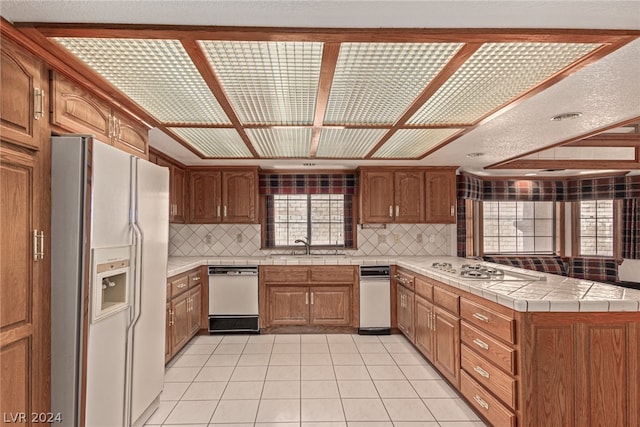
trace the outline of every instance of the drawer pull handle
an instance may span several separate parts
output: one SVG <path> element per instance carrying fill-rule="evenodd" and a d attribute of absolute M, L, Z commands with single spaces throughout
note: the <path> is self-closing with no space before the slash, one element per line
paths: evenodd
<path fill-rule="evenodd" d="M 482 348 L 486 350 L 490 349 L 489 348 L 489 345 L 483 341 L 479 339 L 475 339 L 474 338 L 473 343 Z"/>
<path fill-rule="evenodd" d="M 192 277 L 192 281 L 199 281 L 200 279 L 200 277 L 198 276 L 193 278 Z"/>
<path fill-rule="evenodd" d="M 182 283 L 177 286 L 179 289 L 186 287 L 187 285 L 186 283 Z"/>
<path fill-rule="evenodd" d="M 393 215 L 393 206 L 391 205 L 389 205 L 389 217 L 392 217 Z"/>
<path fill-rule="evenodd" d="M 479 366 L 476 366 L 472 369 L 475 371 L 480 375 L 485 378 L 490 378 L 490 374 Z"/>
<path fill-rule="evenodd" d="M 489 404 L 487 402 L 477 395 L 476 394 L 473 398 L 480 406 L 486 410 L 490 409 L 489 408 Z"/>
<path fill-rule="evenodd" d="M 473 317 L 484 322 L 489 322 L 489 318 L 486 316 L 482 314 L 478 313 L 474 313 L 473 316 Z"/>

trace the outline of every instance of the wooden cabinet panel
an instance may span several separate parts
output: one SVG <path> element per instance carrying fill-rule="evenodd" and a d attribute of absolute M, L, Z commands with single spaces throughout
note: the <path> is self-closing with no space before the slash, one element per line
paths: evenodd
<path fill-rule="evenodd" d="M 189 312 L 189 293 L 184 293 L 173 299 L 172 304 L 173 316 L 174 320 L 172 337 L 172 341 L 175 353 L 175 349 L 180 348 L 186 344 L 190 337 Z"/>
<path fill-rule="evenodd" d="M 201 303 L 202 299 L 201 292 L 201 285 L 199 284 L 192 288 L 189 292 L 189 319 L 190 331 L 189 335 L 192 336 L 198 332 L 200 328 Z"/>
<path fill-rule="evenodd" d="M 351 313 L 352 309 L 351 294 L 351 286 L 332 286 L 330 287 L 313 287 L 309 288 L 310 294 L 310 324 L 314 325 L 337 326 L 347 326 L 351 324 Z"/>
<path fill-rule="evenodd" d="M 424 198 L 424 172 L 394 172 L 394 221 L 397 223 L 421 223 L 425 221 Z"/>
<path fill-rule="evenodd" d="M 422 297 L 428 301 L 433 301 L 433 291 L 434 287 L 432 283 L 422 278 L 415 277 L 414 282 L 414 289 L 416 294 Z"/>
<path fill-rule="evenodd" d="M 0 71 L 0 88 L 2 88 L 2 101 L 0 113 L 0 131 L 3 140 L 9 141 L 29 148 L 40 149 L 42 145 L 42 137 L 48 137 L 43 130 L 46 126 L 48 112 L 46 86 L 42 63 L 34 57 L 3 38 L 0 48 L 1 52 Z"/>
<path fill-rule="evenodd" d="M 190 181 L 190 195 L 189 214 L 191 223 L 217 223 L 221 222 L 221 176 L 220 172 L 203 171 L 191 171 L 189 175 Z"/>
<path fill-rule="evenodd" d="M 397 326 L 405 335 L 410 341 L 414 342 L 414 321 L 413 317 L 414 293 L 403 286 L 397 286 Z"/>
<path fill-rule="evenodd" d="M 170 190 L 171 192 L 170 199 L 173 206 L 171 218 L 171 222 L 176 223 L 186 223 L 186 187 L 187 183 L 186 172 L 185 170 L 174 165 L 171 170 L 170 185 Z"/>
<path fill-rule="evenodd" d="M 139 123 L 137 123 L 121 115 L 113 114 L 113 119 L 115 124 L 115 128 L 113 140 L 113 145 L 118 148 L 124 151 L 146 159 L 148 156 L 148 131 L 147 127 Z"/>
<path fill-rule="evenodd" d="M 467 398 L 468 402 L 494 426 L 507 427 L 516 427 L 516 416 L 496 399 L 487 392 L 469 376 L 463 371 L 461 374 L 461 392 Z M 539 425 L 552 426 L 565 426 L 568 424 L 555 424 L 547 420 Z"/>
<path fill-rule="evenodd" d="M 446 290 L 440 287 L 436 286 L 434 289 L 434 303 L 439 306 L 445 309 L 454 314 L 459 314 L 459 296 L 452 292 Z"/>
<path fill-rule="evenodd" d="M 460 304 L 461 317 L 468 322 L 476 325 L 486 331 L 510 343 L 515 343 L 515 319 L 506 315 L 497 312 L 489 308 L 485 305 L 481 304 L 462 298 Z"/>
<path fill-rule="evenodd" d="M 175 297 L 189 289 L 189 282 L 188 275 L 184 275 L 177 278 L 172 278 L 171 283 L 171 292 L 173 297 Z"/>
<path fill-rule="evenodd" d="M 171 302 L 166 302 L 166 310 L 165 333 L 165 364 L 170 360 L 173 355 L 172 352 L 172 334 L 173 318 L 172 307 Z"/>
<path fill-rule="evenodd" d="M 511 376 L 503 372 L 499 369 L 483 359 L 468 347 L 464 343 L 461 347 L 461 367 L 480 384 L 490 391 L 504 403 L 515 410 L 516 407 L 516 380 Z"/>
<path fill-rule="evenodd" d="M 54 72 L 52 80 L 52 91 L 53 103 L 52 124 L 59 126 L 66 131 L 93 135 L 97 139 L 107 144 L 111 142 L 112 133 L 111 108 L 107 105 L 90 94 L 84 89 Z"/>
<path fill-rule="evenodd" d="M 433 346 L 434 336 L 432 326 L 432 322 L 434 314 L 434 308 L 433 304 L 420 296 L 416 294 L 415 299 L 415 345 L 422 353 L 426 357 L 430 360 L 433 360 Z M 416 286 L 418 282 L 416 279 Z"/>
<path fill-rule="evenodd" d="M 309 280 L 309 267 L 303 267 L 287 266 L 286 268 L 280 267 L 263 267 L 261 270 L 265 282 L 274 283 L 286 283 L 307 284 Z"/>
<path fill-rule="evenodd" d="M 270 325 L 306 325 L 309 323 L 308 292 L 308 287 L 288 287 L 270 286 L 268 291 L 269 295 L 268 299 L 269 303 L 270 321 Z"/>
<path fill-rule="evenodd" d="M 27 154 L 21 150 L 14 150 L 10 145 L 3 145 L 0 152 L 0 216 L 2 231 L 0 235 L 0 248 L 2 267 L 0 271 L 0 375 L 0 412 L 5 413 L 11 412 L 16 413 L 46 412 L 49 407 L 50 313 L 49 292 L 50 286 L 47 268 L 48 246 L 40 247 L 39 239 L 34 240 L 34 232 L 48 229 L 41 210 L 45 191 L 41 182 L 40 152 Z M 34 257 L 34 253 L 43 251 L 42 256 Z"/>
<path fill-rule="evenodd" d="M 226 171 L 222 172 L 222 186 L 223 214 L 222 221 L 228 223 L 256 223 L 258 219 L 257 212 L 257 171 L 237 171 L 239 172 Z"/>
<path fill-rule="evenodd" d="M 346 267 L 334 266 L 319 266 L 310 269 L 310 281 L 318 283 L 353 283 L 356 278 L 356 269 L 351 266 Z"/>
<path fill-rule="evenodd" d="M 362 223 L 389 223 L 393 222 L 394 214 L 394 185 L 393 172 L 388 171 L 382 172 L 368 171 L 364 171 L 361 176 L 362 181 L 361 186 L 361 201 Z"/>
<path fill-rule="evenodd" d="M 455 209 L 456 201 L 456 177 L 455 170 L 443 171 L 426 170 L 426 223 L 456 223 Z"/>
<path fill-rule="evenodd" d="M 460 358 L 459 352 L 460 346 L 460 329 L 459 318 L 436 306 L 435 309 L 435 341 L 433 359 L 435 365 L 445 377 L 455 385 L 459 386 Z"/>

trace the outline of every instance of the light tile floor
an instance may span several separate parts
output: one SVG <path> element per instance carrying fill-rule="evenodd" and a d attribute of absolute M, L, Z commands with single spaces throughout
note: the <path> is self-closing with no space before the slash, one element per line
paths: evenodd
<path fill-rule="evenodd" d="M 403 336 L 334 335 L 254 335 L 196 336 L 167 367 L 160 407 L 147 422 L 146 426 L 235 427 L 255 426 L 272 427 L 477 427 L 486 426 L 469 407 L 422 357 Z"/>

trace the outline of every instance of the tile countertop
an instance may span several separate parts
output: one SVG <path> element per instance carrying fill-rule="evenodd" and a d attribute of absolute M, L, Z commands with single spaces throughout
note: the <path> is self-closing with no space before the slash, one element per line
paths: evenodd
<path fill-rule="evenodd" d="M 371 265 L 394 264 L 460 289 L 521 312 L 608 312 L 631 311 L 640 312 L 640 290 L 630 289 L 602 283 L 531 271 L 513 267 L 481 262 L 507 271 L 540 277 L 545 280 L 527 281 L 474 280 L 465 279 L 432 268 L 433 262 L 447 262 L 457 269 L 464 263 L 478 263 L 478 261 L 453 257 L 413 257 L 399 256 L 351 257 L 329 255 L 325 257 L 284 256 L 246 257 L 168 257 L 168 277 L 185 272 L 202 265 Z"/>

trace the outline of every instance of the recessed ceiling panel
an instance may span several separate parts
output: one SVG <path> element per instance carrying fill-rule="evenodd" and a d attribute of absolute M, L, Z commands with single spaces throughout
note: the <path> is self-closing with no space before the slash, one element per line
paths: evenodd
<path fill-rule="evenodd" d="M 275 158 L 280 157 L 305 158 L 309 157 L 312 132 L 310 128 L 295 128 L 291 129 L 275 128 L 268 128 L 264 129 L 247 129 L 247 133 L 255 148 L 261 157 Z"/>
<path fill-rule="evenodd" d="M 372 156 L 375 158 L 415 158 L 419 157 L 430 149 L 437 145 L 462 129 L 400 129 L 392 135 L 390 139 Z"/>
<path fill-rule="evenodd" d="M 471 124 L 513 99 L 545 81 L 566 67 L 598 48 L 601 44 L 555 43 L 487 43 L 482 46 L 423 106 L 407 123 L 412 124 Z"/>
<path fill-rule="evenodd" d="M 57 41 L 161 122 L 205 124 L 226 124 L 231 123 L 180 43 L 174 40 L 101 39 L 94 38 L 54 38 Z"/>
<path fill-rule="evenodd" d="M 228 41 L 201 41 L 201 45 L 205 51 L 212 67 L 217 75 L 240 120 L 245 124 L 298 125 L 307 125 L 313 122 L 314 112 L 322 59 L 322 43 L 302 42 L 260 42 Z"/>
<path fill-rule="evenodd" d="M 325 128 L 321 132 L 317 153 L 317 157 L 332 158 L 353 158 L 364 157 L 375 145 L 388 130 L 382 129 L 338 129 Z"/>
<path fill-rule="evenodd" d="M 343 43 L 341 47 L 331 88 L 329 100 L 325 116 L 325 124 L 393 124 L 424 88 L 463 45 L 459 43 Z"/>
<path fill-rule="evenodd" d="M 222 128 L 168 128 L 207 157 L 224 158 L 252 158 L 253 156 L 240 136 L 234 129 Z"/>

